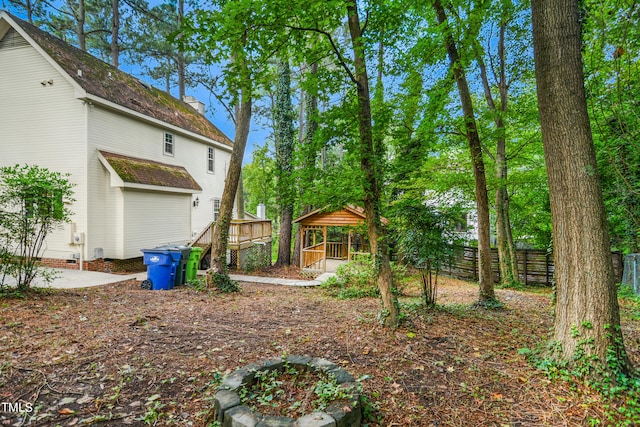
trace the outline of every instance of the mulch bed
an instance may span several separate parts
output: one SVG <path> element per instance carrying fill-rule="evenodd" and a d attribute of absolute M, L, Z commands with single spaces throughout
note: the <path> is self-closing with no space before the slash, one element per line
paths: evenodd
<path fill-rule="evenodd" d="M 368 401 L 369 426 L 586 426 L 591 416 L 607 424 L 600 396 L 559 381 L 552 382 L 529 365 L 517 349 L 534 347 L 547 340 L 553 317 L 548 292 L 535 293 L 506 290 L 496 291 L 506 310 L 488 311 L 469 307 L 477 299 L 477 286 L 445 278 L 439 289 L 439 308 L 409 312 L 403 326 L 393 331 L 380 327 L 375 317 L 380 307 L 377 299 L 335 300 L 318 288 L 294 288 L 242 283 L 242 293 L 228 295 L 182 288 L 166 292 L 140 290 L 139 282 L 131 281 L 96 288 L 52 291 L 33 295 L 26 299 L 1 299 L 0 354 L 0 402 L 32 404 L 41 418 L 29 421 L 0 408 L 0 425 L 68 426 L 94 424 L 106 426 L 135 425 L 202 425 L 221 377 L 247 363 L 288 354 L 322 357 L 339 364 L 362 381 Z M 626 319 L 623 323 L 627 347 L 636 366 L 640 361 L 640 321 Z"/>

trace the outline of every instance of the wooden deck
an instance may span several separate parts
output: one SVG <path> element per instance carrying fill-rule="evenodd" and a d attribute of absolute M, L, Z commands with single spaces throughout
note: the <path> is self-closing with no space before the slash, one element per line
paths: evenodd
<path fill-rule="evenodd" d="M 235 250 L 243 249 L 260 242 L 270 242 L 272 238 L 272 225 L 271 220 L 237 220 L 232 220 L 229 228 L 228 249 Z M 190 246 L 203 248 L 202 257 L 211 249 L 213 230 L 215 223 L 211 222 L 201 233 L 192 240 Z"/>

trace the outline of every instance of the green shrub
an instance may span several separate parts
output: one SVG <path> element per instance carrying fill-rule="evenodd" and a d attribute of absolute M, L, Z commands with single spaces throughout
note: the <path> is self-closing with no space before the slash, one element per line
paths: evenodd
<path fill-rule="evenodd" d="M 377 284 L 377 277 L 375 267 L 371 256 L 360 256 L 353 261 L 340 265 L 337 270 L 336 275 L 323 283 L 322 287 L 328 290 L 330 294 L 341 299 L 350 299 L 372 297 L 376 297 L 380 296 Z M 394 283 L 398 283 L 400 279 L 406 275 L 406 271 L 403 266 L 392 263 L 391 265 L 394 278 Z"/>
<path fill-rule="evenodd" d="M 207 274 L 207 285 L 210 287 L 214 287 L 222 292 L 226 293 L 230 293 L 239 292 L 241 289 L 237 282 L 231 279 L 228 274 L 216 272 L 208 271 Z"/>
<path fill-rule="evenodd" d="M 245 262 L 242 267 L 244 271 L 249 272 L 265 267 L 270 266 L 270 261 L 268 258 L 268 254 L 264 246 L 260 245 L 254 245 L 247 249 Z"/>
<path fill-rule="evenodd" d="M 69 222 L 72 214 L 67 205 L 72 199 L 72 185 L 68 180 L 69 176 L 36 166 L 15 166 L 0 168 L 0 290 L 8 284 L 15 282 L 18 292 L 29 290 L 33 280 L 40 275 L 48 283 L 54 276 L 37 264 L 46 249 L 45 238 L 54 230 Z"/>

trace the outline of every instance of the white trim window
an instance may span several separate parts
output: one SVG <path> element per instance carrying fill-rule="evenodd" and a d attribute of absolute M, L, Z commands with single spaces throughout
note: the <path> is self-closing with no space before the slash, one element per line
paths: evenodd
<path fill-rule="evenodd" d="M 170 133 L 166 132 L 164 134 L 164 146 L 163 151 L 165 155 L 174 156 L 175 150 L 175 142 L 174 135 Z"/>
<path fill-rule="evenodd" d="M 219 216 L 221 203 L 221 199 L 219 198 L 214 198 L 213 201 L 213 218 L 214 222 L 217 222 Z"/>
<path fill-rule="evenodd" d="M 215 149 L 212 147 L 208 147 L 207 167 L 207 171 L 210 173 L 214 174 L 215 172 Z"/>

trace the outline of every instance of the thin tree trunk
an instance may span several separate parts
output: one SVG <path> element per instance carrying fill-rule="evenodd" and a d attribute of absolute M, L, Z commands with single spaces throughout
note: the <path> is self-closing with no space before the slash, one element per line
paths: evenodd
<path fill-rule="evenodd" d="M 298 148 L 304 143 L 304 137 L 306 130 L 304 121 L 305 117 L 305 107 L 307 99 L 307 96 L 302 88 L 300 90 L 300 100 L 298 114 Z M 295 226 L 292 226 L 293 230 L 293 244 L 294 246 L 291 261 L 292 266 L 300 267 L 300 237 L 301 227 L 299 223 Z M 299 181 L 296 185 L 299 197 L 301 195 L 302 190 Z"/>
<path fill-rule="evenodd" d="M 186 84 L 185 77 L 185 61 L 184 52 L 177 50 L 177 65 L 178 81 L 179 99 L 183 101 L 185 97 L 186 93 L 185 88 Z M 184 0 L 178 0 L 178 27 L 181 26 L 184 15 Z"/>
<path fill-rule="evenodd" d="M 600 361 L 602 368 L 629 374 L 631 367 L 624 348 L 606 218 L 585 96 L 582 58 L 579 8 L 577 0 L 532 0 L 533 39 L 538 101 L 549 187 L 553 229 L 556 288 L 556 297 L 553 340 L 561 345 L 553 356 L 566 362 L 592 364 L 594 357 Z M 615 359 L 616 366 L 612 368 L 611 359 Z"/>
<path fill-rule="evenodd" d="M 358 13 L 356 0 L 346 0 L 349 28 L 354 59 L 355 71 L 355 81 L 357 88 L 361 167 L 365 174 L 364 191 L 364 207 L 371 253 L 374 257 L 377 273 L 377 280 L 385 312 L 381 319 L 386 326 L 396 327 L 399 321 L 399 308 L 393 292 L 393 280 L 391 271 L 388 246 L 380 218 L 380 175 L 378 163 L 382 160 L 379 155 L 374 149 L 369 82 L 364 55 L 365 51 L 362 40 L 362 33 Z"/>
<path fill-rule="evenodd" d="M 34 8 L 33 4 L 31 0 L 27 0 L 26 2 L 27 18 L 29 23 L 32 24 L 33 24 L 33 8 Z"/>
<path fill-rule="evenodd" d="M 76 27 L 76 31 L 78 39 L 79 47 L 82 51 L 86 51 L 86 44 L 85 21 L 86 17 L 85 0 L 79 0 L 78 2 Z"/>
<path fill-rule="evenodd" d="M 474 173 L 476 206 L 478 217 L 478 252 L 479 258 L 478 262 L 479 282 L 479 303 L 484 304 L 495 301 L 494 285 L 492 277 L 490 245 L 490 225 L 489 206 L 485 171 L 480 138 L 477 129 L 471 96 L 464 70 L 460 62 L 460 58 L 448 24 L 446 14 L 440 0 L 436 0 L 433 4 L 439 23 L 444 26 L 446 47 L 454 77 L 456 81 L 461 101 L 463 113 L 465 119 L 466 135 L 470 150 Z"/>
<path fill-rule="evenodd" d="M 112 20 L 111 43 L 111 60 L 113 67 L 119 68 L 119 55 L 120 51 L 119 40 L 120 15 L 119 10 L 119 0 L 112 0 Z"/>
<path fill-rule="evenodd" d="M 241 76 L 245 82 L 239 97 L 239 104 L 236 110 L 235 139 L 222 196 L 218 220 L 215 224 L 212 238 L 211 261 L 210 271 L 217 273 L 226 273 L 226 251 L 234 203 L 242 168 L 242 163 L 250 129 L 252 102 L 250 83 L 248 78 L 249 74 L 245 67 L 245 76 Z M 215 284 L 208 280 L 207 286 L 211 287 Z"/>
<path fill-rule="evenodd" d="M 318 96 L 306 93 L 304 97 L 304 112 L 301 112 L 300 117 L 299 135 L 300 143 L 309 147 L 313 142 L 314 137 L 318 127 L 317 119 L 318 109 Z M 292 264 L 299 267 L 301 262 L 300 256 L 302 243 L 300 235 L 301 229 L 301 225 L 296 228 L 296 236 L 294 242 L 294 248 Z M 313 76 L 317 75 L 318 71 L 318 64 L 315 62 L 309 65 L 309 73 Z M 304 168 L 311 167 L 313 160 L 308 156 L 305 160 Z M 304 215 L 312 211 L 312 207 L 307 205 L 302 210 L 301 215 Z M 301 199 L 304 194 L 305 185 L 299 185 L 298 193 Z M 306 126 L 303 125 L 306 117 Z"/>

